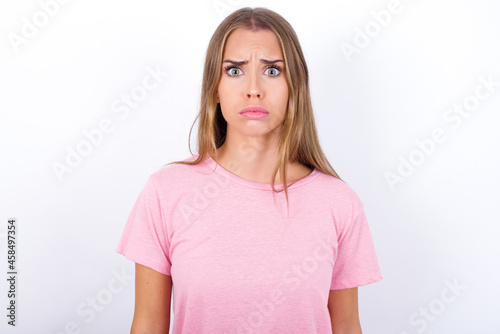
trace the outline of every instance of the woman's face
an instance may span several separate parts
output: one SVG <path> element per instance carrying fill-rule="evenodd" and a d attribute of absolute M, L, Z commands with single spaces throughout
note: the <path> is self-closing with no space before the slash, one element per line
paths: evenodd
<path fill-rule="evenodd" d="M 239 135 L 254 136 L 263 136 L 269 140 L 269 135 L 278 135 L 285 116 L 288 99 L 288 88 L 286 80 L 284 59 L 279 42 L 275 34 L 269 30 L 252 31 L 240 28 L 231 33 L 227 40 L 223 57 L 222 74 L 218 89 L 218 98 L 223 116 L 228 126 L 228 138 L 233 135 L 233 131 L 237 131 Z M 260 106 L 265 108 L 269 113 L 266 117 L 258 119 L 248 118 L 239 113 L 242 109 L 249 106 Z M 264 61 L 274 61 L 268 64 Z"/>

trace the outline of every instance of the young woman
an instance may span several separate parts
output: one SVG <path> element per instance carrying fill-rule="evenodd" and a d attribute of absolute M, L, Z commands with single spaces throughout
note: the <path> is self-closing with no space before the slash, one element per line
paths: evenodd
<path fill-rule="evenodd" d="M 382 278 L 362 202 L 356 194 L 333 170 L 321 149 L 316 130 L 310 98 L 307 66 L 296 34 L 287 21 L 275 12 L 264 8 L 243 8 L 228 16 L 216 30 L 208 46 L 203 78 L 197 155 L 168 164 L 150 176 L 129 217 L 117 251 L 136 263 L 136 301 L 131 333 L 169 333 L 172 291 L 174 316 L 173 333 L 318 333 L 361 333 L 358 311 L 357 287 L 378 281 Z"/>

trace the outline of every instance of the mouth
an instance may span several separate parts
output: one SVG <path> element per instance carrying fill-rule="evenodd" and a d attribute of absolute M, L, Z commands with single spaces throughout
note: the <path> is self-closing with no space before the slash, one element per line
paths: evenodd
<path fill-rule="evenodd" d="M 240 114 L 246 116 L 252 116 L 259 117 L 265 116 L 270 113 L 269 112 L 269 111 L 263 107 L 256 105 L 252 105 L 247 107 L 246 107 L 240 111 Z"/>

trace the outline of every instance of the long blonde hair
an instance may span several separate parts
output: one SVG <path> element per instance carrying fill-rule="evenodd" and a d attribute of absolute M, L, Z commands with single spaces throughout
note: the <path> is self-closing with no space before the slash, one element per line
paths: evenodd
<path fill-rule="evenodd" d="M 284 58 L 289 95 L 285 119 L 281 128 L 278 149 L 278 156 L 271 182 L 273 193 L 278 192 L 274 187 L 276 176 L 279 170 L 288 207 L 288 196 L 286 180 L 286 170 L 287 162 L 296 162 L 337 178 L 341 180 L 327 159 L 321 148 L 315 124 L 309 89 L 309 79 L 308 70 L 301 47 L 295 32 L 289 23 L 281 16 L 275 12 L 266 8 L 259 7 L 253 8 L 246 7 L 235 11 L 224 19 L 217 28 L 209 43 L 205 61 L 202 85 L 200 110 L 190 130 L 188 143 L 191 154 L 190 140 L 192 129 L 199 117 L 200 122 L 198 130 L 198 149 L 199 155 L 195 161 L 175 161 L 164 165 L 177 164 L 197 165 L 213 155 L 217 156 L 217 149 L 224 143 L 227 129 L 227 123 L 223 117 L 220 105 L 217 101 L 217 89 L 221 78 L 223 55 L 225 44 L 230 34 L 238 28 L 248 29 L 254 31 L 261 29 L 271 30 L 278 38 Z"/>

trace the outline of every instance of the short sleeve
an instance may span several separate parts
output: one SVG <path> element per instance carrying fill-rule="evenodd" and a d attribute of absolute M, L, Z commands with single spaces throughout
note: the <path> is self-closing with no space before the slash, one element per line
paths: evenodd
<path fill-rule="evenodd" d="M 130 260 L 148 267 L 157 271 L 163 274 L 171 276 L 171 262 L 169 256 L 169 247 L 167 229 L 165 223 L 162 218 L 161 203 L 158 192 L 156 175 L 152 173 L 149 177 L 142 191 L 136 201 L 128 218 L 116 251 L 118 253 L 123 255 Z"/>
<path fill-rule="evenodd" d="M 362 202 L 357 198 L 355 209 L 352 220 L 344 225 L 338 236 L 337 257 L 334 265 L 331 285 L 330 290 L 338 290 L 356 287 L 380 281 L 382 277 L 371 234 Z"/>

